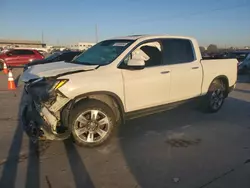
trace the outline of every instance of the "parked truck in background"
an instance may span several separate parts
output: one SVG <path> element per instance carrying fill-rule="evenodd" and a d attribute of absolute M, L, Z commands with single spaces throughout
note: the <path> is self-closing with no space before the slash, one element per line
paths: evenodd
<path fill-rule="evenodd" d="M 115 127 L 129 119 L 165 110 L 171 105 L 201 96 L 203 109 L 209 112 L 217 112 L 222 106 L 225 99 L 235 86 L 237 78 L 237 59 L 203 60 L 196 40 L 188 37 L 136 35 L 124 37 L 114 38 L 100 42 L 76 58 L 70 63 L 60 62 L 44 65 L 39 65 L 32 67 L 24 72 L 21 78 L 25 83 L 25 105 L 22 111 L 22 119 L 25 131 L 34 140 L 40 139 L 59 140 L 67 139 L 72 135 L 77 144 L 85 146 L 97 146 L 106 141 L 111 135 Z"/>

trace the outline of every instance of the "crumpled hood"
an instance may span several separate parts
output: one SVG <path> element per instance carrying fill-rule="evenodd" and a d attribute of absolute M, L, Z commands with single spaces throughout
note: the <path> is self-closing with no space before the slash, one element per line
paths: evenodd
<path fill-rule="evenodd" d="M 47 64 L 35 65 L 28 69 L 22 74 L 20 79 L 24 82 L 28 82 L 29 80 L 36 79 L 42 77 L 49 77 L 56 76 L 61 74 L 68 73 L 76 71 L 84 71 L 93 70 L 99 66 L 97 65 L 83 65 L 71 63 L 67 63 L 63 61 L 59 62 L 51 63 Z"/>

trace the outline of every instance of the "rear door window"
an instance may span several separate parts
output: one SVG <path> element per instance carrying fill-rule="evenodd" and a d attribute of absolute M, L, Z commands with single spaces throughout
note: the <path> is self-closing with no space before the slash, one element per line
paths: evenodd
<path fill-rule="evenodd" d="M 30 50 L 19 50 L 19 54 L 22 55 L 34 55 L 34 52 Z"/>
<path fill-rule="evenodd" d="M 34 55 L 34 52 L 29 50 L 13 50 L 12 49 L 11 54 L 21 56 L 30 55 Z"/>
<path fill-rule="evenodd" d="M 18 56 L 19 55 L 19 51 L 17 50 L 9 50 L 11 51 L 7 52 L 7 54 L 11 54 L 13 56 Z"/>
<path fill-rule="evenodd" d="M 195 60 L 196 60 L 195 54 L 193 48 L 192 42 L 190 40 L 184 39 L 164 39 L 163 41 L 162 39 L 163 48 L 164 60 L 164 64 L 170 65 L 174 64 L 189 63 L 194 61 Z"/>

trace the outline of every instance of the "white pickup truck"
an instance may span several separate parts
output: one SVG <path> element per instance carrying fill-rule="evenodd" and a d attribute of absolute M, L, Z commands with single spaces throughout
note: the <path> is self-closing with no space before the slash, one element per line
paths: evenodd
<path fill-rule="evenodd" d="M 116 126 L 128 119 L 150 114 L 167 109 L 174 104 L 202 96 L 202 107 L 211 113 L 219 110 L 228 94 L 235 86 L 237 78 L 237 59 L 202 60 L 197 41 L 190 37 L 168 36 L 135 35 L 124 37 L 114 38 L 100 42 L 80 55 L 71 62 L 59 62 L 43 65 L 37 65 L 26 70 L 20 78 L 25 82 L 25 93 L 23 99 L 25 104 L 22 110 L 22 119 L 25 131 L 35 141 L 39 139 L 58 140 L 67 139 L 72 135 L 77 144 L 85 146 L 98 146 L 108 139 Z"/>

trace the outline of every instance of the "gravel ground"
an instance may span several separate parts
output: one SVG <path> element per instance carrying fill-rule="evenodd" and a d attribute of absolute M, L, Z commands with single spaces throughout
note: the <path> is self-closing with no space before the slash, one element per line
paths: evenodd
<path fill-rule="evenodd" d="M 44 145 L 44 152 L 38 155 L 19 125 L 18 117 L 22 87 L 14 91 L 6 91 L 7 85 L 7 77 L 0 72 L 0 102 L 1 106 L 0 121 L 0 188 L 8 187 L 53 188 L 89 187 L 126 188 L 149 187 L 170 188 L 250 188 L 250 126 L 249 122 L 250 116 L 250 83 L 247 77 L 240 77 L 235 91 L 231 93 L 220 112 L 213 114 L 204 114 L 186 105 L 166 112 L 137 119 L 128 122 L 119 128 L 116 135 L 106 144 L 100 147 L 91 149 L 78 147 L 70 141 L 60 142 L 54 142 L 49 145 Z M 14 70 L 14 76 L 16 77 L 22 70 Z"/>

